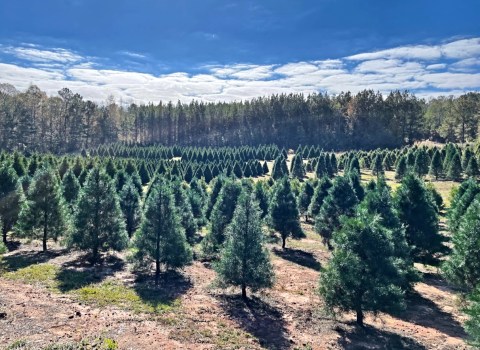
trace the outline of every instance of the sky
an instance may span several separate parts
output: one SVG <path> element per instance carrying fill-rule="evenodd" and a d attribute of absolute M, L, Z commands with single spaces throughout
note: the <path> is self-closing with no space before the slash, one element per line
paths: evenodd
<path fill-rule="evenodd" d="M 397 1 L 361 0 L 264 0 L 252 1 L 206 0 L 0 0 L 0 83 L 8 83 L 23 91 L 32 83 L 54 96 L 60 88 L 67 87 L 87 98 L 101 103 L 111 96 L 124 103 L 143 103 L 165 101 L 222 101 L 243 100 L 276 93 L 307 93 L 318 92 L 336 94 L 345 91 L 375 90 L 385 94 L 392 90 L 409 90 L 425 98 L 480 90 L 480 0 L 410 0 Z"/>

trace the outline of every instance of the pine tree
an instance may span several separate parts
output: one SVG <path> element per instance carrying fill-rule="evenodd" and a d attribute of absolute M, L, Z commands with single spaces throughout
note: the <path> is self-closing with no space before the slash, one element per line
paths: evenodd
<path fill-rule="evenodd" d="M 73 229 L 69 241 L 69 245 L 83 250 L 91 250 L 92 256 L 91 260 L 93 264 L 98 261 L 100 252 L 111 249 L 119 251 L 124 249 L 127 246 L 128 238 L 118 197 L 113 183 L 105 171 L 96 167 L 91 170 L 87 176 L 85 184 L 80 193 L 77 203 L 77 209 L 74 216 Z"/>
<path fill-rule="evenodd" d="M 329 176 L 326 165 L 325 158 L 323 154 L 321 154 L 317 161 L 317 163 L 315 167 L 315 174 L 317 179 L 319 179 L 325 176 Z"/>
<path fill-rule="evenodd" d="M 152 260 L 155 264 L 155 284 L 158 285 L 162 265 L 168 269 L 175 268 L 181 268 L 192 261 L 192 253 L 187 241 L 176 209 L 172 192 L 169 186 L 165 181 L 162 180 L 157 182 L 153 191 L 147 200 L 143 219 L 141 225 L 134 238 L 134 245 L 137 250 L 136 257 L 141 260 L 145 259 Z"/>
<path fill-rule="evenodd" d="M 7 243 L 7 234 L 13 227 L 17 220 L 20 211 L 23 195 L 22 187 L 20 186 L 17 175 L 14 169 L 6 164 L 0 165 L 0 221 L 2 224 L 2 233 L 3 243 Z"/>
<path fill-rule="evenodd" d="M 468 317 L 468 319 L 465 323 L 465 328 L 467 332 L 470 336 L 469 343 L 475 348 L 480 348 L 480 284 L 473 293 L 471 293 L 468 298 L 468 306 L 464 310 Z"/>
<path fill-rule="evenodd" d="M 308 221 L 308 209 L 314 194 L 314 189 L 310 182 L 308 181 L 306 182 L 305 182 L 303 186 L 300 194 L 298 198 L 298 207 L 300 214 L 301 215 L 305 215 L 305 220 Z"/>
<path fill-rule="evenodd" d="M 443 168 L 442 161 L 442 157 L 440 151 L 436 150 L 433 156 L 430 164 L 429 173 L 431 176 L 435 177 L 435 180 L 439 180 L 438 179 L 442 174 Z"/>
<path fill-rule="evenodd" d="M 315 218 L 315 231 L 320 234 L 324 242 L 330 250 L 332 248 L 330 242 L 333 232 L 341 227 L 341 223 L 340 218 L 342 215 L 351 216 L 354 214 L 355 207 L 358 203 L 357 197 L 351 185 L 346 177 L 338 177 L 334 179 L 333 185 L 323 203 L 318 214 Z"/>
<path fill-rule="evenodd" d="M 273 267 L 269 258 L 269 253 L 264 244 L 264 235 L 262 229 L 262 222 L 260 216 L 260 211 L 254 195 L 251 191 L 245 190 L 239 198 L 232 220 L 227 229 L 227 238 L 225 244 L 220 253 L 220 259 L 215 268 L 218 274 L 218 279 L 223 286 L 240 286 L 242 291 L 242 298 L 247 299 L 246 289 L 248 287 L 255 291 L 259 289 L 272 287 L 274 280 L 274 274 Z"/>
<path fill-rule="evenodd" d="M 427 152 L 422 148 L 421 148 L 417 150 L 415 157 L 414 171 L 416 172 L 418 176 L 422 177 L 426 175 L 428 173 L 429 167 L 429 160 Z"/>
<path fill-rule="evenodd" d="M 375 157 L 373 162 L 372 165 L 372 175 L 377 176 L 383 175 L 384 174 L 383 163 L 382 158 L 383 158 L 381 153 L 378 153 Z"/>
<path fill-rule="evenodd" d="M 328 177 L 325 176 L 319 180 L 315 188 L 314 193 L 308 208 L 308 216 L 315 218 L 318 214 L 323 203 L 325 198 L 328 196 L 328 191 L 333 185 L 331 181 Z"/>
<path fill-rule="evenodd" d="M 259 207 L 261 211 L 261 219 L 264 219 L 267 215 L 268 213 L 269 199 L 265 183 L 262 181 L 258 181 L 255 183 L 254 190 L 254 194 L 257 201 L 259 205 Z"/>
<path fill-rule="evenodd" d="M 273 166 L 272 173 L 271 177 L 275 180 L 279 180 L 283 177 L 288 176 L 288 170 L 285 158 L 283 156 L 279 156 L 279 157 L 275 159 Z"/>
<path fill-rule="evenodd" d="M 462 217 L 465 213 L 470 205 L 476 197 L 480 192 L 480 187 L 474 179 L 470 178 L 462 183 L 457 190 L 454 195 L 449 209 L 447 215 L 449 228 L 452 233 L 458 230 Z"/>
<path fill-rule="evenodd" d="M 216 178 L 215 179 L 212 186 L 207 205 L 206 214 L 206 218 L 210 220 L 211 213 L 216 202 L 218 198 L 220 192 L 225 182 L 226 181 L 224 176 L 220 176 Z"/>
<path fill-rule="evenodd" d="M 472 156 L 469 160 L 467 166 L 465 170 L 466 175 L 470 177 L 477 177 L 479 174 L 479 170 L 478 163 L 476 157 L 477 156 Z"/>
<path fill-rule="evenodd" d="M 299 214 L 294 194 L 292 192 L 288 178 L 285 178 L 275 184 L 269 206 L 269 223 L 272 228 L 280 233 L 282 240 L 282 248 L 285 248 L 286 240 L 289 236 L 296 238 L 300 238 L 304 236 L 304 234 L 301 228 L 299 220 Z"/>
<path fill-rule="evenodd" d="M 68 225 L 68 221 L 66 207 L 62 194 L 59 180 L 52 169 L 39 169 L 35 174 L 21 209 L 15 230 L 19 236 L 42 240 L 43 251 L 47 251 L 47 242 L 48 238 L 52 238 L 56 241 L 61 235 L 67 233 Z"/>
<path fill-rule="evenodd" d="M 197 231 L 197 224 L 193 212 L 189 198 L 186 191 L 179 180 L 172 183 L 172 188 L 175 201 L 175 205 L 178 211 L 180 218 L 181 224 L 185 231 L 185 234 L 189 243 L 192 244 L 194 243 L 195 235 Z"/>
<path fill-rule="evenodd" d="M 448 259 L 444 264 L 444 271 L 446 276 L 449 281 L 460 287 L 471 290 L 480 284 L 480 198 L 477 194 L 476 199 L 469 205 L 465 214 L 460 218 L 461 222 L 457 229 L 453 232 L 452 240 L 453 246 L 453 250 Z"/>
<path fill-rule="evenodd" d="M 450 162 L 448 166 L 447 173 L 447 178 L 451 180 L 458 181 L 461 177 L 462 170 L 460 156 L 457 151 L 457 153 L 455 153 Z"/>
<path fill-rule="evenodd" d="M 305 169 L 304 167 L 302 158 L 300 154 L 296 154 L 293 158 L 291 165 L 291 168 L 290 172 L 292 176 L 299 179 L 303 179 L 305 175 Z"/>
<path fill-rule="evenodd" d="M 327 308 L 333 310 L 337 309 L 343 312 L 354 311 L 356 315 L 357 324 L 363 327 L 364 313 L 369 312 L 377 313 L 381 311 L 401 311 L 404 307 L 404 294 L 399 284 L 400 277 L 403 273 L 395 263 L 396 258 L 390 232 L 380 224 L 379 218 L 360 211 L 357 216 L 345 220 L 343 228 L 335 232 L 333 237 L 335 249 L 332 257 L 326 269 L 321 275 L 319 291 L 325 301 Z"/>
<path fill-rule="evenodd" d="M 443 240 L 438 230 L 439 220 L 435 205 L 423 181 L 414 174 L 408 174 L 402 181 L 400 186 L 395 193 L 395 206 L 398 212 L 400 220 L 406 226 L 406 236 L 408 244 L 413 248 L 412 253 L 415 261 L 424 262 L 433 262 L 435 253 L 444 252 Z"/>
<path fill-rule="evenodd" d="M 65 200 L 71 211 L 73 211 L 80 189 L 80 184 L 78 180 L 74 174 L 72 170 L 68 170 L 64 175 L 62 182 L 62 190 L 63 196 Z"/>
<path fill-rule="evenodd" d="M 133 234 L 138 227 L 140 222 L 141 215 L 140 204 L 140 197 L 136 188 L 131 180 L 132 179 L 128 179 L 119 194 L 120 200 L 120 205 L 126 225 L 127 234 L 131 238 Z"/>
<path fill-rule="evenodd" d="M 231 222 L 236 204 L 242 190 L 242 186 L 239 182 L 230 180 L 224 184 L 220 193 L 217 201 L 212 210 L 210 228 L 206 236 L 202 241 L 202 250 L 207 255 L 215 255 L 219 250 L 225 239 L 225 231 L 227 226 Z"/>
<path fill-rule="evenodd" d="M 361 180 L 360 175 L 357 170 L 354 170 L 347 173 L 346 176 L 348 179 L 354 191 L 356 196 L 359 201 L 362 201 L 365 195 L 365 190 L 361 183 Z"/>
<path fill-rule="evenodd" d="M 407 163 L 406 158 L 405 156 L 401 156 L 398 161 L 396 165 L 395 174 L 395 179 L 397 180 L 401 180 L 406 175 L 407 171 Z"/>

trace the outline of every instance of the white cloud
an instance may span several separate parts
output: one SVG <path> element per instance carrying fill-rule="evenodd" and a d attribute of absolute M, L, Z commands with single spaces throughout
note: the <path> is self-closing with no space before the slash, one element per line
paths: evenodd
<path fill-rule="evenodd" d="M 65 49 L 44 49 L 38 46 L 26 45 L 17 48 L 0 46 L 1 52 L 29 61 L 30 64 L 0 63 L 0 83 L 9 83 L 23 91 L 31 84 L 36 84 L 50 95 L 55 95 L 62 87 L 67 87 L 89 99 L 101 102 L 111 95 L 125 103 L 138 102 L 179 101 L 188 102 L 194 99 L 209 101 L 224 101 L 243 100 L 269 94 L 298 92 L 307 93 L 322 91 L 337 93 L 348 90 L 354 92 L 366 89 L 373 89 L 385 93 L 397 89 L 409 89 L 423 97 L 455 94 L 480 88 L 480 38 L 459 40 L 439 45 L 407 46 L 372 52 L 368 52 L 342 58 L 269 65 L 242 64 L 202 66 L 199 74 L 176 72 L 161 75 L 102 68 L 95 58 L 85 57 Z M 124 51 L 124 55 L 134 57 L 135 53 Z"/>

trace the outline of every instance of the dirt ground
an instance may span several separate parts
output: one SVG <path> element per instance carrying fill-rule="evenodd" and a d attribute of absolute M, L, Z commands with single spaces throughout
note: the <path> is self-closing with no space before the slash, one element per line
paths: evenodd
<path fill-rule="evenodd" d="M 21 244 L 3 258 L 10 263 L 8 271 L 0 277 L 0 312 L 0 338 L 0 349 L 75 349 L 81 341 L 105 338 L 114 340 L 120 349 L 366 349 L 467 349 L 457 297 L 434 268 L 419 267 L 424 274 L 424 280 L 416 285 L 414 295 L 409 298 L 407 310 L 397 317 L 385 314 L 367 317 L 365 329 L 355 327 L 353 315 L 340 315 L 336 318 L 323 312 L 322 302 L 315 292 L 320 271 L 327 262 L 329 254 L 309 225 L 303 224 L 308 236 L 300 241 L 288 240 L 286 250 L 280 249 L 278 244 L 271 244 L 270 249 L 276 273 L 276 282 L 273 289 L 258 294 L 250 293 L 251 300 L 245 304 L 238 295 L 239 290 L 221 290 L 214 287 L 215 273 L 209 264 L 197 261 L 180 273 L 167 275 L 159 287 L 150 287 L 153 291 L 175 300 L 174 306 L 158 313 L 139 312 L 120 304 L 111 305 L 82 299 L 72 290 L 52 289 L 48 280 L 36 282 L 8 278 L 38 263 L 74 271 L 91 271 L 89 267 L 78 263 L 83 257 L 77 253 L 69 253 L 54 245 L 50 253 L 42 253 L 39 243 Z M 94 274 L 100 274 L 102 280 L 90 283 L 104 283 L 112 280 L 134 291 L 138 282 L 121 256 L 116 256 L 113 264 L 108 263 L 95 268 Z M 88 348 L 109 348 L 102 344 Z"/>

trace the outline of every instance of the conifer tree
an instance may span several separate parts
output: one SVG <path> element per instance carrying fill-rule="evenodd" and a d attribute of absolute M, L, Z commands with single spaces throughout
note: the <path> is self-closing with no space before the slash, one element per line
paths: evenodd
<path fill-rule="evenodd" d="M 364 197 L 365 193 L 365 190 L 361 183 L 361 180 L 360 175 L 357 170 L 354 170 L 347 173 L 346 176 L 348 179 L 357 197 L 358 201 L 362 201 Z"/>
<path fill-rule="evenodd" d="M 424 262 L 432 262 L 435 254 L 440 252 L 444 252 L 443 240 L 438 231 L 438 226 L 439 222 L 435 204 L 423 181 L 415 175 L 410 173 L 403 180 L 396 192 L 394 202 L 401 221 L 406 226 L 406 236 L 408 244 L 413 248 L 412 253 L 415 261 Z"/>
<path fill-rule="evenodd" d="M 476 157 L 477 156 L 471 156 L 471 157 L 468 162 L 465 172 L 467 176 L 476 178 L 479 174 L 479 170 L 478 163 Z"/>
<path fill-rule="evenodd" d="M 120 200 L 120 205 L 126 225 L 126 230 L 130 239 L 133 234 L 138 227 L 140 222 L 141 215 L 140 204 L 140 197 L 137 190 L 134 185 L 130 178 L 128 179 L 119 194 Z"/>
<path fill-rule="evenodd" d="M 134 238 L 134 245 L 137 250 L 135 255 L 139 260 L 147 259 L 155 262 L 155 284 L 158 285 L 162 265 L 167 269 L 176 268 L 180 268 L 191 262 L 192 257 L 192 253 L 185 236 L 175 205 L 175 201 L 169 185 L 163 180 L 157 182 L 153 191 L 147 200 L 143 219 L 141 225 Z"/>
<path fill-rule="evenodd" d="M 52 237 L 55 241 L 61 236 L 67 233 L 68 225 L 68 221 L 66 207 L 63 197 L 59 180 L 53 170 L 49 169 L 39 169 L 35 174 L 20 212 L 15 231 L 19 236 L 42 240 L 43 251 L 47 251 L 47 240 Z"/>
<path fill-rule="evenodd" d="M 254 194 L 257 201 L 258 202 L 261 213 L 261 219 L 263 219 L 267 216 L 268 212 L 269 203 L 269 199 L 265 183 L 262 181 L 258 181 L 255 183 L 254 190 Z"/>
<path fill-rule="evenodd" d="M 220 192 L 225 182 L 226 181 L 224 176 L 220 176 L 216 178 L 215 179 L 212 186 L 207 205 L 206 214 L 206 218 L 209 219 L 214 206 L 218 198 Z"/>
<path fill-rule="evenodd" d="M 474 292 L 471 293 L 468 297 L 468 305 L 464 310 L 468 317 L 468 319 L 465 323 L 465 328 L 467 332 L 470 336 L 469 342 L 472 346 L 476 348 L 480 348 L 480 285 L 478 285 Z"/>
<path fill-rule="evenodd" d="M 476 285 L 480 286 L 480 197 L 477 195 L 475 200 L 469 205 L 464 215 L 460 219 L 461 223 L 457 227 L 452 236 L 453 250 L 448 259 L 444 264 L 444 271 L 448 280 L 457 286 L 471 291 Z"/>
<path fill-rule="evenodd" d="M 300 154 L 296 154 L 293 158 L 291 165 L 291 169 L 290 172 L 292 176 L 299 179 L 303 179 L 305 175 L 305 169 L 303 164 L 303 160 Z"/>
<path fill-rule="evenodd" d="M 441 152 L 437 149 L 433 155 L 430 165 L 429 172 L 429 174 L 435 178 L 435 180 L 439 180 L 438 179 L 442 174 L 443 169 Z"/>
<path fill-rule="evenodd" d="M 447 215 L 449 228 L 452 233 L 458 230 L 462 217 L 465 213 L 470 205 L 474 200 L 480 192 L 480 187 L 474 179 L 470 178 L 462 183 L 457 190 L 453 198 L 449 209 Z"/>
<path fill-rule="evenodd" d="M 265 161 L 262 166 L 264 176 L 265 175 L 267 175 L 269 171 L 267 161 Z"/>
<path fill-rule="evenodd" d="M 325 271 L 321 274 L 319 291 L 323 298 L 328 309 L 339 310 L 343 312 L 354 311 L 356 315 L 357 324 L 363 326 L 365 312 L 371 312 L 375 314 L 381 311 L 401 311 L 404 307 L 404 294 L 399 284 L 399 276 L 403 274 L 395 263 L 396 258 L 390 232 L 380 224 L 380 219 L 360 210 L 356 217 L 345 219 L 342 229 L 335 231 L 333 238 L 335 249 L 332 257 Z"/>
<path fill-rule="evenodd" d="M 7 234 L 13 227 L 17 220 L 20 211 L 23 195 L 22 187 L 20 186 L 17 175 L 14 169 L 7 164 L 0 165 L 0 223 L 2 223 L 2 235 L 3 243 L 7 243 Z"/>
<path fill-rule="evenodd" d="M 72 212 L 75 205 L 81 187 L 79 182 L 72 170 L 68 170 L 64 175 L 62 182 L 62 193 L 67 205 Z"/>
<path fill-rule="evenodd" d="M 308 181 L 303 184 L 302 189 L 298 198 L 298 207 L 300 214 L 301 215 L 305 215 L 305 220 L 308 221 L 308 209 L 310 205 L 312 198 L 314 194 L 314 189 L 310 182 Z"/>
<path fill-rule="evenodd" d="M 318 182 L 308 208 L 308 216 L 315 218 L 318 214 L 325 198 L 328 196 L 328 191 L 333 185 L 331 181 L 328 177 L 325 176 L 318 181 Z"/>
<path fill-rule="evenodd" d="M 185 234 L 189 243 L 193 245 L 196 232 L 198 227 L 195 219 L 189 198 L 186 191 L 179 180 L 172 183 L 172 188 L 175 201 L 175 205 L 179 213 L 181 224 L 185 231 Z"/>
<path fill-rule="evenodd" d="M 299 214 L 295 197 L 291 189 L 289 180 L 285 177 L 274 185 L 273 192 L 269 206 L 269 223 L 272 228 L 280 233 L 282 240 L 282 248 L 285 248 L 286 240 L 290 236 L 294 238 L 300 238 L 304 236 L 304 234 L 301 228 L 299 220 Z"/>
<path fill-rule="evenodd" d="M 398 161 L 396 165 L 395 174 L 395 179 L 397 180 L 401 180 L 406 175 L 407 171 L 407 163 L 406 158 L 405 156 L 401 156 Z"/>
<path fill-rule="evenodd" d="M 280 156 L 275 159 L 273 166 L 272 173 L 271 177 L 275 180 L 279 180 L 283 177 L 288 176 L 288 170 L 285 158 L 282 156 Z"/>
<path fill-rule="evenodd" d="M 317 161 L 315 168 L 315 174 L 317 179 L 319 179 L 323 177 L 324 176 L 329 176 L 326 165 L 325 158 L 323 154 L 321 154 Z"/>
<path fill-rule="evenodd" d="M 351 185 L 346 177 L 336 177 L 332 186 L 320 209 L 319 213 L 315 218 L 315 230 L 322 238 L 324 242 L 330 250 L 332 247 L 330 243 L 333 232 L 341 227 L 340 217 L 343 215 L 350 216 L 354 215 L 355 207 L 358 203 L 358 199 Z"/>
<path fill-rule="evenodd" d="M 223 186 L 221 190 L 217 201 L 213 208 L 210 221 L 211 221 L 209 230 L 202 242 L 202 250 L 207 255 L 215 255 L 219 250 L 225 239 L 225 231 L 227 226 L 231 222 L 237 201 L 242 191 L 242 187 L 240 183 L 236 181 L 228 180 Z"/>
<path fill-rule="evenodd" d="M 241 286 L 242 296 L 245 300 L 247 296 L 246 291 L 247 287 L 255 291 L 259 289 L 272 287 L 274 280 L 274 274 L 273 267 L 270 261 L 269 253 L 264 244 L 264 237 L 258 204 L 253 193 L 247 189 L 240 196 L 231 222 L 227 228 L 227 238 L 225 244 L 220 253 L 220 259 L 215 268 L 218 274 L 218 278 L 221 284 L 225 286 Z"/>
<path fill-rule="evenodd" d="M 372 165 L 372 175 L 376 176 L 380 176 L 384 174 L 382 154 L 380 153 L 378 153 L 375 157 L 373 162 Z"/>
<path fill-rule="evenodd" d="M 418 176 L 422 177 L 426 175 L 428 173 L 429 167 L 429 160 L 428 155 L 424 148 L 421 148 L 417 150 L 415 157 L 414 171 L 416 172 Z"/>
<path fill-rule="evenodd" d="M 453 156 L 448 166 L 447 173 L 447 178 L 451 180 L 457 181 L 461 178 L 462 168 L 461 163 L 460 156 L 457 151 Z"/>
<path fill-rule="evenodd" d="M 118 197 L 113 183 L 105 171 L 96 167 L 91 170 L 87 176 L 85 184 L 80 193 L 77 203 L 77 209 L 74 214 L 73 229 L 68 244 L 82 250 L 90 250 L 92 254 L 91 263 L 97 263 L 101 251 L 106 251 L 110 249 L 119 251 L 124 249 L 127 246 L 128 238 Z"/>
<path fill-rule="evenodd" d="M 350 172 L 356 170 L 357 170 L 359 174 L 361 172 L 360 168 L 360 164 L 358 159 L 357 156 L 353 156 L 349 163 L 347 168 L 343 169 L 346 171 L 344 172 Z"/>

